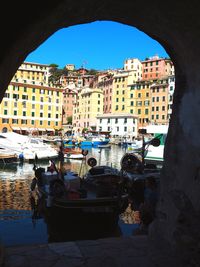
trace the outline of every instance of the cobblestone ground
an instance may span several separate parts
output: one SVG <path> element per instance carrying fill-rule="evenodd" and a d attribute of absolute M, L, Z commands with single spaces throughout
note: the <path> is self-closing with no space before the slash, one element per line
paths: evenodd
<path fill-rule="evenodd" d="M 147 236 L 134 236 L 132 237 L 127 237 L 111 238 L 94 240 L 70 242 L 46 244 L 42 245 L 18 246 L 5 248 L 3 266 L 6 267 L 135 267 L 154 267 L 154 264 L 148 259 L 148 251 Z"/>

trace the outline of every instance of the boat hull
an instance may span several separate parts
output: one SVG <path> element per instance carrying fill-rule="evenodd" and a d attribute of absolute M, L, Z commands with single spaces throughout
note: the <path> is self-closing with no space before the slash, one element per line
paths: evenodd
<path fill-rule="evenodd" d="M 65 239 L 69 240 L 84 239 L 95 239 L 104 237 L 109 236 L 116 232 L 118 228 L 118 224 L 120 211 L 119 203 L 117 198 L 109 199 L 101 198 L 103 199 L 93 200 L 84 199 L 69 201 L 56 200 L 51 208 L 46 208 L 46 213 L 45 220 L 47 224 L 49 234 L 51 237 L 52 241 L 60 241 L 65 235 Z"/>
<path fill-rule="evenodd" d="M 18 161 L 18 157 L 15 155 L 0 155 L 0 163 L 6 164 L 11 163 L 17 163 Z"/>

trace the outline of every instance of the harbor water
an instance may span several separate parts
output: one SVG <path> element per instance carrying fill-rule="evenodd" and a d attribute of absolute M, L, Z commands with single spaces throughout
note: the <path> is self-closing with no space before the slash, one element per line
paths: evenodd
<path fill-rule="evenodd" d="M 0 165 L 0 238 L 6 246 L 32 244 L 49 243 L 49 233 L 46 224 L 42 218 L 32 220 L 32 212 L 30 202 L 30 186 L 32 179 L 34 176 L 33 164 L 25 163 L 22 164 L 17 163 L 13 164 Z M 101 148 L 103 149 L 94 148 L 88 149 L 88 153 L 85 164 L 82 160 L 65 160 L 64 165 L 65 169 L 77 172 L 82 177 L 89 168 L 90 167 L 86 164 L 88 158 L 92 157 L 96 158 L 98 165 L 109 165 L 115 167 L 120 168 L 120 161 L 126 151 L 125 149 L 116 145 L 112 145 L 111 148 Z M 128 219 L 127 220 L 119 218 L 119 228 L 115 236 L 122 236 L 131 235 L 133 231 L 137 226 Z M 46 168 L 49 164 L 48 160 L 44 161 L 38 162 L 38 166 Z M 81 227 L 81 220 L 80 225 Z"/>

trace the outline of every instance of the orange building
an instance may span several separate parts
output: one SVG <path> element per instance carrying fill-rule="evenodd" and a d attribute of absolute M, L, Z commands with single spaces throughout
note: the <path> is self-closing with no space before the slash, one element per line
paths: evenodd
<path fill-rule="evenodd" d="M 168 109 L 169 93 L 169 89 L 168 78 L 166 79 L 162 79 L 158 80 L 152 84 L 150 88 L 151 90 L 151 123 L 158 124 L 168 124 L 169 122 Z"/>
<path fill-rule="evenodd" d="M 170 75 L 172 75 L 173 64 L 171 60 L 170 59 L 160 58 L 157 56 L 155 56 L 142 61 L 143 68 L 142 79 L 145 80 L 149 80 L 158 79 L 166 77 Z"/>

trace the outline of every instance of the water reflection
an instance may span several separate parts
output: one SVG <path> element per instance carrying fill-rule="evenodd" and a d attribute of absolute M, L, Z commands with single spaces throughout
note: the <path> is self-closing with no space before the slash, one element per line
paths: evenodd
<path fill-rule="evenodd" d="M 32 214 L 30 200 L 30 185 L 34 175 L 33 164 L 23 163 L 25 164 L 14 164 L 0 165 L 0 219 L 1 227 L 3 230 L 6 224 L 2 225 L 3 222 L 9 221 L 18 222 L 17 226 L 19 232 L 24 230 L 22 226 L 20 229 L 20 220 L 28 219 L 29 224 L 32 224 L 31 218 Z M 120 161 L 125 152 L 123 149 L 117 146 L 112 146 L 112 149 L 100 149 L 94 148 L 90 149 L 87 158 L 94 157 L 97 159 L 97 163 L 101 165 L 111 165 L 114 167 L 120 168 Z M 84 229 L 82 237 L 77 229 L 71 230 L 64 227 L 58 233 L 58 228 L 48 224 L 47 226 L 48 238 L 47 242 L 56 241 L 60 241 L 76 239 L 83 239 L 88 238 L 88 232 L 92 232 L 92 229 Z M 89 170 L 89 166 L 80 160 L 65 160 L 64 164 L 64 168 L 76 172 L 82 176 Z M 121 226 L 116 229 L 111 233 L 99 233 L 94 238 L 109 236 L 117 236 L 121 235 L 122 220 L 120 220 Z M 42 167 L 47 168 L 49 165 L 49 161 L 38 162 L 38 167 Z M 44 237 L 47 233 L 44 233 L 44 228 L 43 226 L 41 232 L 37 237 L 44 241 Z M 27 238 L 34 240 L 35 230 L 31 233 L 27 233 Z M 126 218 L 125 223 L 131 223 L 127 219 L 128 213 L 120 218 Z M 36 221 L 33 223 L 36 229 L 37 225 L 41 225 L 41 219 L 40 222 Z M 22 238 L 16 237 L 18 243 L 22 242 Z M 25 235 L 24 231 L 21 235 Z M 81 228 L 81 221 L 80 223 L 80 230 Z"/>

